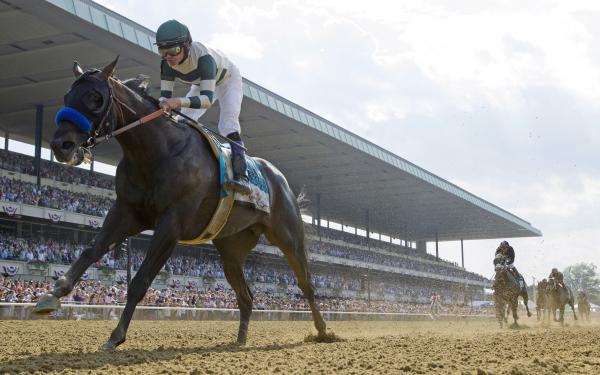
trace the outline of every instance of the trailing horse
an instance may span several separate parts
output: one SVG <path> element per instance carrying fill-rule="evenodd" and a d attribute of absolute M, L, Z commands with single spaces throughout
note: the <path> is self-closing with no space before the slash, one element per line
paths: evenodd
<path fill-rule="evenodd" d="M 546 289 L 547 285 L 541 281 L 537 283 L 536 302 L 536 315 L 538 321 L 542 320 L 543 322 L 546 318 L 546 316 L 549 312 L 547 305 L 547 293 Z"/>
<path fill-rule="evenodd" d="M 570 305 L 574 315 L 574 320 L 578 320 L 574 306 L 574 298 L 571 289 L 565 285 L 560 286 L 554 278 L 549 278 L 547 290 L 547 304 L 554 320 L 564 324 L 564 312 L 566 304 Z M 556 310 L 559 309 L 559 318 L 556 320 Z M 548 321 L 550 318 L 550 314 L 548 314 Z"/>
<path fill-rule="evenodd" d="M 177 123 L 159 111 L 155 103 L 142 97 L 148 82 L 140 79 L 133 79 L 123 83 L 113 76 L 118 58 L 101 70 L 83 71 L 76 62 L 73 69 L 76 79 L 64 99 L 66 113 L 57 114 L 57 128 L 50 146 L 58 160 L 73 165 L 81 164 L 97 141 L 115 136 L 124 153 L 116 172 L 116 200 L 107 215 L 101 229 L 64 276 L 56 282 L 53 291 L 40 299 L 35 308 L 35 313 L 48 313 L 60 307 L 59 298 L 69 294 L 87 268 L 128 237 L 146 230 L 154 230 L 146 256 L 128 288 L 126 304 L 118 324 L 102 348 L 110 351 L 125 341 L 128 328 L 135 309 L 156 276 L 171 255 L 177 243 L 198 238 L 209 225 L 221 199 L 221 188 L 219 162 L 212 153 L 209 141 L 192 127 Z M 240 315 L 237 343 L 242 344 L 246 342 L 253 298 L 244 276 L 245 260 L 262 234 L 282 251 L 298 280 L 298 285 L 309 303 L 319 338 L 326 338 L 326 324 L 315 303 L 314 288 L 311 282 L 304 233 L 304 225 L 297 200 L 282 173 L 268 161 L 254 158 L 263 174 L 270 193 L 270 212 L 266 213 L 243 204 L 233 203 L 229 218 L 212 240 L 221 257 L 226 278 L 236 294 Z M 146 125 L 136 126 L 147 121 Z"/>
<path fill-rule="evenodd" d="M 494 261 L 495 265 L 494 294 L 493 294 L 497 319 L 501 328 L 508 322 L 507 315 L 509 311 L 508 310 L 512 311 L 512 314 L 515 326 L 518 326 L 517 320 L 518 320 L 517 310 L 518 304 L 518 297 L 522 295 L 527 314 L 530 318 L 531 314 L 528 307 L 528 294 L 525 288 L 522 288 L 519 282 L 509 270 L 505 264 L 497 259 Z"/>
<path fill-rule="evenodd" d="M 578 309 L 580 317 L 585 321 L 589 322 L 591 321 L 590 314 L 591 310 L 591 306 L 587 298 L 587 296 L 579 294 L 577 298 Z"/>

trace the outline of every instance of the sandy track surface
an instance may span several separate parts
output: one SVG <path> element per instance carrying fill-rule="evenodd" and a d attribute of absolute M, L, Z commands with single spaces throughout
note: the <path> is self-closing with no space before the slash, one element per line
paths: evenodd
<path fill-rule="evenodd" d="M 189 374 L 226 374 L 297 373 L 330 374 L 334 373 L 442 374 L 600 374 L 600 325 L 578 324 L 562 328 L 558 326 L 544 327 L 533 320 L 522 319 L 523 328 L 499 330 L 493 321 L 427 322 L 330 322 L 329 327 L 347 341 L 331 343 L 304 342 L 305 336 L 315 332 L 311 322 L 251 322 L 248 344 L 242 348 L 231 344 L 237 332 L 237 322 L 200 322 L 132 321 L 127 341 L 114 353 L 100 352 L 99 348 L 116 325 L 116 321 L 0 321 L 2 344 L 0 348 L 0 373 L 32 373 Z"/>

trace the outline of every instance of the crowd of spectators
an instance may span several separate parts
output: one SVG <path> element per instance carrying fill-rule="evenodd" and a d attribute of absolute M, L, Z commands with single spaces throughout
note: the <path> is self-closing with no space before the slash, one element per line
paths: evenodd
<path fill-rule="evenodd" d="M 114 201 L 107 197 L 96 195 L 71 192 L 43 185 L 39 187 L 35 184 L 0 176 L 0 200 L 34 205 L 72 212 L 104 217 L 112 205 Z M 401 268 L 460 277 L 465 277 L 476 280 L 484 280 L 481 276 L 471 273 L 459 268 L 451 267 L 444 262 L 429 262 L 417 261 L 415 253 L 410 259 L 404 251 L 393 255 L 388 255 L 378 252 L 365 250 L 349 246 L 344 246 L 324 241 L 310 241 L 310 252 L 374 264 L 391 266 Z M 344 240 L 350 239 L 352 235 L 344 233 Z M 329 236 L 335 231 L 328 231 Z M 393 245 L 400 249 L 404 249 L 397 245 Z M 384 243 L 378 240 L 378 245 Z"/>
<path fill-rule="evenodd" d="M 323 241 L 323 242 L 314 241 L 310 247 L 310 251 L 314 253 L 363 262 L 419 271 L 435 274 L 442 274 L 449 276 L 473 279 L 474 280 L 484 280 L 484 278 L 473 273 L 467 272 L 461 269 L 449 267 L 443 263 L 424 262 L 415 260 L 415 258 L 400 254 L 396 255 L 388 255 L 377 252 L 339 245 Z"/>
<path fill-rule="evenodd" d="M 44 185 L 39 187 L 35 184 L 5 177 L 0 177 L 0 200 L 44 207 L 67 211 L 71 212 L 103 217 L 107 214 L 114 201 L 107 197 L 96 195 L 72 192 Z"/>
<path fill-rule="evenodd" d="M 481 276 L 468 272 L 444 261 L 421 261 L 416 259 L 426 259 L 426 254 L 417 253 L 415 249 L 372 239 L 368 242 L 373 251 L 351 246 L 344 246 L 336 242 L 328 241 L 311 241 L 309 250 L 314 253 L 362 262 L 479 280 L 485 280 Z M 97 195 L 77 193 L 43 185 L 39 187 L 35 184 L 0 176 L 0 200 L 15 202 L 104 217 L 113 203 L 112 199 Z M 0 239 L 0 259 L 7 259 L 50 263 L 69 264 L 78 257 L 83 249 L 83 245 L 62 241 L 43 239 L 25 239 L 2 235 Z M 224 277 L 220 261 L 215 253 L 198 256 L 174 256 L 166 263 L 165 270 L 173 274 L 200 277 L 211 276 L 219 279 Z M 113 177 L 42 160 L 42 176 L 74 184 L 83 184 L 106 188 L 113 188 Z M 288 285 L 295 285 L 296 279 L 287 266 L 283 267 L 264 266 L 258 261 L 248 263 L 246 274 L 248 280 L 261 283 L 270 283 Z M 313 272 L 312 278 L 316 288 L 357 291 L 364 288 L 358 275 L 354 272 L 347 275 L 333 274 L 329 272 Z M 4 150 L 0 150 L 0 168 L 28 174 L 34 174 L 33 158 Z M 427 298 L 431 290 L 416 286 L 412 288 L 399 287 L 397 282 L 380 282 L 374 277 L 372 284 L 374 288 L 386 294 L 401 295 L 412 298 Z M 321 227 L 321 235 L 328 239 L 361 246 L 367 246 L 367 238 L 353 234 Z M 95 266 L 124 269 L 125 265 L 125 257 L 117 257 L 111 252 L 101 259 Z M 144 250 L 132 249 L 133 268 L 137 269 L 143 260 Z M 381 249 L 390 253 L 376 251 Z"/>
<path fill-rule="evenodd" d="M 15 260 L 27 262 L 42 262 L 60 264 L 69 264 L 79 257 L 85 245 L 62 240 L 50 239 L 23 239 L 3 233 L 0 237 L 0 259 Z M 220 258 L 215 249 L 204 247 L 192 256 L 184 254 L 179 247 L 163 268 L 168 274 L 203 278 L 208 277 L 218 281 L 225 278 Z M 392 274 L 383 275 L 379 274 L 370 276 L 369 287 L 373 295 L 392 296 L 401 300 L 426 300 L 435 289 L 443 288 L 442 284 L 434 285 Z M 283 258 L 266 263 L 262 255 L 254 254 L 248 258 L 245 267 L 245 276 L 250 284 L 270 284 L 286 290 L 297 290 L 297 279 Z M 366 291 L 365 281 L 356 270 L 339 268 L 335 269 L 321 265 L 314 264 L 311 268 L 311 279 L 315 287 L 323 294 L 338 295 L 345 291 L 354 294 Z M 97 268 L 126 269 L 126 256 L 110 251 L 94 264 Z M 145 255 L 144 250 L 132 246 L 131 255 L 131 264 L 134 272 L 139 269 Z M 452 299 L 452 292 L 446 291 L 442 296 L 447 300 Z"/>
<path fill-rule="evenodd" d="M 204 290 L 186 287 L 175 288 L 169 287 L 158 289 L 150 288 L 139 305 L 154 306 L 212 308 L 237 309 L 235 293 L 231 290 L 219 284 L 212 288 Z M 369 300 L 358 298 L 346 298 L 322 296 L 317 294 L 316 299 L 321 311 L 356 312 L 401 313 L 411 313 L 426 314 L 430 312 L 430 305 L 426 303 L 406 303 L 381 300 Z M 63 302 L 68 303 L 95 305 L 121 305 L 126 302 L 127 292 L 125 284 L 104 285 L 96 281 L 81 281 L 69 295 L 63 298 Z M 9 278 L 0 278 L 0 302 L 21 303 L 29 302 L 34 303 L 43 295 L 52 290 L 52 283 L 37 281 L 22 281 Z M 308 310 L 311 308 L 301 294 L 288 293 L 283 295 L 276 295 L 272 289 L 256 287 L 254 291 L 254 309 L 261 310 Z M 441 305 L 441 313 L 456 314 L 490 314 L 490 309 L 455 305 Z"/>
<path fill-rule="evenodd" d="M 71 184 L 84 185 L 114 190 L 114 178 L 111 176 L 78 168 L 72 167 L 42 159 L 41 162 L 41 177 L 64 182 Z M 34 157 L 5 150 L 0 150 L 0 169 L 31 175 L 36 175 L 34 164 Z"/>
<path fill-rule="evenodd" d="M 458 263 L 437 258 L 433 255 L 428 253 L 418 252 L 415 248 L 408 246 L 404 246 L 381 240 L 374 237 L 367 239 L 366 237 L 334 229 L 322 227 L 320 231 L 321 239 L 324 238 L 343 242 L 347 244 L 352 244 L 364 247 L 367 247 L 384 250 L 398 254 L 409 256 L 424 258 L 434 262 L 459 268 Z M 314 237 L 317 238 L 317 234 L 315 229 Z"/>

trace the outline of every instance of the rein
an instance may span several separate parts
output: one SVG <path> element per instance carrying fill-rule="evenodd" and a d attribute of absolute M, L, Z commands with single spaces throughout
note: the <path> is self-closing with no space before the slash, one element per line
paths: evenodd
<path fill-rule="evenodd" d="M 117 108 L 120 113 L 121 120 L 124 120 L 122 110 L 119 105 L 126 109 L 133 114 L 137 116 L 137 112 L 117 98 L 114 94 L 110 83 L 108 89 L 109 102 L 104 114 L 98 123 L 99 124 L 91 136 L 80 146 L 83 150 L 84 156 L 84 161 L 89 162 L 91 159 L 91 151 L 96 145 L 145 123 L 149 122 L 163 115 L 172 119 L 171 115 L 162 109 L 159 109 L 132 122 L 118 129 L 114 130 L 114 120 L 108 119 L 113 109 Z M 65 107 L 56 114 L 55 122 L 58 126 L 61 120 L 67 120 L 72 122 L 83 131 L 91 132 L 94 128 L 93 124 L 84 116 L 73 108 Z M 244 150 L 248 151 L 243 145 L 224 136 L 203 125 L 199 124 L 203 129 L 228 143 L 232 143 Z M 113 77 L 108 78 L 128 90 L 140 98 L 140 95 Z M 177 110 L 171 110 L 176 114 L 189 121 L 198 124 L 196 121 Z M 98 134 L 108 125 L 109 128 L 106 134 L 102 135 Z M 158 100 L 151 97 L 145 98 L 158 105 Z M 114 105 L 115 100 L 118 105 Z"/>
<path fill-rule="evenodd" d="M 109 133 L 105 135 L 97 137 L 90 137 L 86 143 L 86 147 L 93 147 L 98 144 L 113 137 L 125 132 L 147 122 L 148 122 L 164 114 L 164 110 L 159 109 L 127 125 Z"/>

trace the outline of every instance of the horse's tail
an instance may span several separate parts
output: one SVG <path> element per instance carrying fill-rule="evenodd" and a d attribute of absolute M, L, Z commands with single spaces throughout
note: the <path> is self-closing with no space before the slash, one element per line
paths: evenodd
<path fill-rule="evenodd" d="M 306 188 L 303 186 L 301 190 L 296 199 L 300 211 L 301 221 L 303 215 L 312 216 L 310 209 L 311 202 L 306 193 Z M 304 229 L 304 249 L 306 253 L 310 246 L 311 238 L 308 236 L 314 234 L 314 227 L 310 224 L 303 221 Z M 307 258 L 308 260 L 308 253 Z"/>

